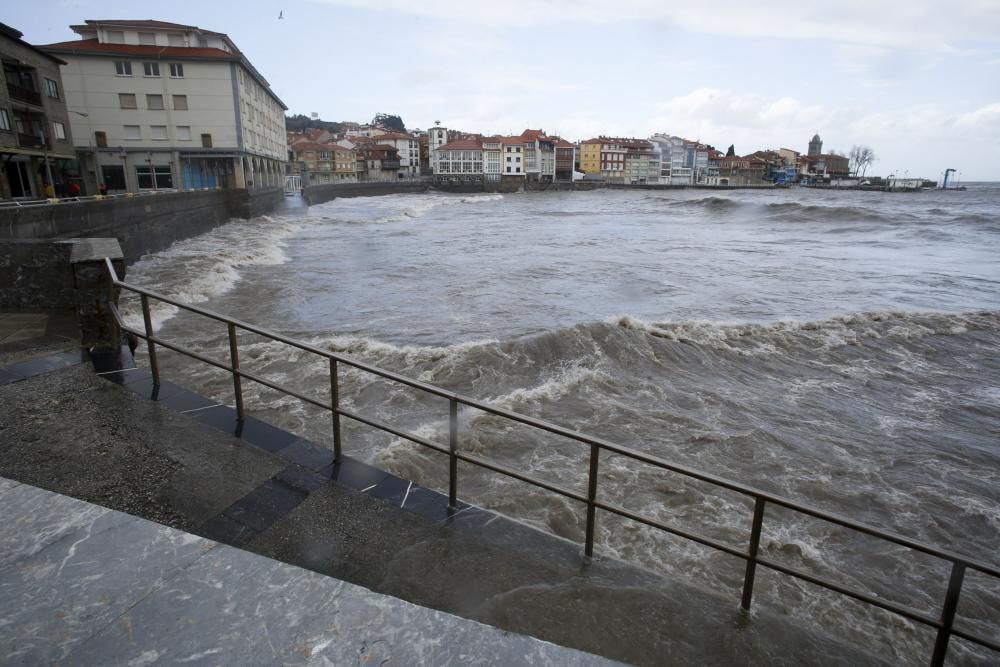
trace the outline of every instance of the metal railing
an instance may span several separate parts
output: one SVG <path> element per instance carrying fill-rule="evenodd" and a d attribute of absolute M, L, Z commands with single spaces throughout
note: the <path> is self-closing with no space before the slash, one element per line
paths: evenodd
<path fill-rule="evenodd" d="M 107 200 L 120 199 L 176 193 L 182 191 L 172 188 L 161 188 L 156 190 L 146 189 L 135 192 L 126 192 L 103 195 L 85 195 L 66 197 L 57 197 L 41 199 L 0 200 L 0 208 L 9 208 L 32 207 L 50 205 L 68 204 Z M 202 191 L 214 191 L 222 188 L 202 188 L 198 190 L 183 190 L 183 192 Z"/>
<path fill-rule="evenodd" d="M 146 340 L 154 388 L 161 384 L 156 349 L 157 345 L 231 373 L 239 424 L 246 418 L 241 381 L 247 379 L 331 412 L 335 462 L 342 459 L 341 417 L 345 417 L 449 456 L 449 507 L 457 508 L 458 461 L 469 463 L 586 504 L 585 559 L 593 556 L 596 513 L 599 509 L 687 539 L 746 561 L 740 606 L 743 613 L 750 610 L 758 565 L 821 587 L 938 630 L 930 665 L 943 665 L 950 639 L 954 636 L 1000 653 L 1000 643 L 953 625 L 966 572 L 971 569 L 1000 581 L 1000 567 L 924 543 L 758 489 L 655 456 L 468 397 L 323 349 L 201 307 L 186 304 L 156 292 L 120 281 L 110 259 L 106 259 L 110 310 L 121 329 Z M 768 504 L 865 534 L 951 563 L 950 576 L 940 616 L 933 617 L 921 611 L 822 578 L 761 556 L 758 549 Z M 598 480 L 602 450 L 747 496 L 753 501 L 750 537 L 746 550 L 635 513 L 619 505 L 598 499 Z M 585 495 L 459 449 L 458 409 L 462 405 L 589 445 L 589 469 Z M 338 370 L 341 364 L 449 400 L 449 434 L 447 447 L 420 436 L 402 430 L 380 420 L 341 407 Z M 240 368 L 237 329 L 253 333 L 329 360 L 330 402 L 322 401 L 283 386 Z M 228 365 L 155 336 L 151 325 L 150 298 L 217 321 L 227 326 L 230 358 Z M 114 300 L 115 287 L 140 295 L 144 327 L 142 331 L 125 325 Z"/>
<path fill-rule="evenodd" d="M 36 134 L 17 133 L 18 146 L 22 148 L 51 148 L 48 139 L 40 135 Z"/>
<path fill-rule="evenodd" d="M 8 95 L 12 98 L 32 104 L 36 106 L 42 106 L 42 102 L 40 93 L 34 90 L 15 84 L 8 82 L 7 85 Z"/>

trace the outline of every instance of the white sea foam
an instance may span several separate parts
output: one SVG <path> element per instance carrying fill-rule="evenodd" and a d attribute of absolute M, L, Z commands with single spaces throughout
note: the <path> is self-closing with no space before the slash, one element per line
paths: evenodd
<path fill-rule="evenodd" d="M 887 338 L 899 341 L 914 341 L 935 335 L 959 335 L 967 332 L 972 328 L 995 328 L 1000 320 L 1000 313 L 993 311 L 979 313 L 951 314 L 924 312 L 874 311 L 815 321 L 786 320 L 770 323 L 722 323 L 702 321 L 681 321 L 661 323 L 651 323 L 627 314 L 607 318 L 607 323 L 627 329 L 641 331 L 659 338 L 729 350 L 742 355 L 759 356 L 787 353 L 797 337 L 807 339 L 811 350 L 823 352 Z"/>
<path fill-rule="evenodd" d="M 185 303 L 198 304 L 228 292 L 242 278 L 242 270 L 251 266 L 272 266 L 287 263 L 284 240 L 303 226 L 302 218 L 295 222 L 285 218 L 274 218 L 264 216 L 245 221 L 232 221 L 199 236 L 177 242 L 161 252 L 143 257 L 129 268 L 126 277 L 128 282 L 149 288 Z M 177 307 L 151 300 L 152 325 L 156 330 L 178 313 Z M 123 296 L 123 309 L 127 324 L 142 328 L 142 317 L 137 298 L 127 293 Z"/>
<path fill-rule="evenodd" d="M 489 194 L 458 196 L 437 193 L 433 194 L 404 194 L 365 198 L 361 200 L 347 199 L 337 200 L 318 206 L 317 210 L 330 215 L 326 218 L 341 222 L 360 224 L 386 224 L 420 218 L 440 207 L 467 204 L 479 204 L 502 200 L 503 194 Z M 384 214 L 373 218 L 368 217 L 373 210 Z"/>

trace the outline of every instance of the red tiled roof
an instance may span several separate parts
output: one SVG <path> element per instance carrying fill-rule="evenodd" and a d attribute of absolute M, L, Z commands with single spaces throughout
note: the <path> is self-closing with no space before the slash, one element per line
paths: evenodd
<path fill-rule="evenodd" d="M 166 47 L 150 45 L 115 44 L 101 43 L 96 39 L 85 39 L 56 43 L 38 47 L 58 53 L 74 53 L 112 55 L 133 55 L 142 57 L 183 59 L 188 58 L 231 60 L 240 60 L 237 55 L 220 49 L 204 47 Z"/>
<path fill-rule="evenodd" d="M 599 138 L 593 138 L 591 139 L 586 140 L 579 142 L 582 144 L 590 144 L 588 145 L 597 144 L 602 144 L 604 143 L 603 139 Z"/>
<path fill-rule="evenodd" d="M 461 139 L 447 143 L 438 148 L 437 150 L 482 150 L 482 144 L 480 141 L 471 139 Z"/>
<path fill-rule="evenodd" d="M 386 139 L 397 140 L 401 139 L 410 140 L 414 140 L 413 136 L 397 132 L 389 132 L 389 133 L 378 135 L 375 138 L 379 140 L 388 140 Z"/>

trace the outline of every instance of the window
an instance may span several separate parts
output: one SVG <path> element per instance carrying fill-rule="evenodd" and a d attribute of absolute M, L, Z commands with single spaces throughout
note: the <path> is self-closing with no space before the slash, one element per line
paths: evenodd
<path fill-rule="evenodd" d="M 188 108 L 187 95 L 173 95 L 173 108 L 176 110 L 187 110 Z"/>
<path fill-rule="evenodd" d="M 104 180 L 109 190 L 126 190 L 127 186 L 125 181 L 124 168 L 119 165 L 103 165 L 101 169 Z"/>
<path fill-rule="evenodd" d="M 192 139 L 191 126 L 176 126 L 176 136 L 177 140 L 184 141 L 189 141 Z"/>
<path fill-rule="evenodd" d="M 136 109 L 137 107 L 136 94 L 119 93 L 119 101 L 121 109 Z"/>
<path fill-rule="evenodd" d="M 170 46 L 177 47 L 184 47 L 185 43 L 184 36 L 179 34 L 168 34 L 168 42 Z"/>
<path fill-rule="evenodd" d="M 169 63 L 170 77 L 175 78 L 183 78 L 184 74 L 183 65 L 179 63 Z"/>
<path fill-rule="evenodd" d="M 128 61 L 115 61 L 115 66 L 116 76 L 132 76 L 132 72 L 131 63 Z"/>
<path fill-rule="evenodd" d="M 136 167 L 136 172 L 139 189 L 168 188 L 173 188 L 172 175 L 169 165 L 160 166 L 140 166 Z"/>
<path fill-rule="evenodd" d="M 49 78 L 45 78 L 45 83 L 47 96 L 51 98 L 59 99 L 59 95 L 58 86 L 57 82 Z"/>
<path fill-rule="evenodd" d="M 66 134 L 65 125 L 62 123 L 54 120 L 53 125 L 55 138 L 61 140 L 66 140 Z"/>
<path fill-rule="evenodd" d="M 117 44 L 124 44 L 124 31 L 107 31 L 106 35 L 108 43 Z"/>
<path fill-rule="evenodd" d="M 154 62 L 143 62 L 144 76 L 151 77 L 156 77 L 160 76 L 159 64 Z"/>
<path fill-rule="evenodd" d="M 141 139 L 141 135 L 140 126 L 136 125 L 125 125 L 124 127 L 125 139 L 130 140 L 137 140 Z"/>
<path fill-rule="evenodd" d="M 138 35 L 139 39 L 139 43 L 143 45 L 156 45 L 156 37 L 155 33 L 139 32 Z"/>
<path fill-rule="evenodd" d="M 146 94 L 147 109 L 152 110 L 164 110 L 163 96 L 160 94 Z"/>
<path fill-rule="evenodd" d="M 106 132 L 100 131 L 95 131 L 95 142 L 97 147 L 107 147 L 107 136 Z"/>
<path fill-rule="evenodd" d="M 4 130 L 9 131 L 11 130 L 10 120 L 7 109 L 0 109 L 0 130 Z"/>
<path fill-rule="evenodd" d="M 162 125 L 150 125 L 151 133 L 151 138 L 154 140 L 167 140 L 167 131 L 166 126 Z"/>
<path fill-rule="evenodd" d="M 212 148 L 212 138 L 211 134 L 202 134 L 201 137 L 202 147 L 208 148 Z"/>

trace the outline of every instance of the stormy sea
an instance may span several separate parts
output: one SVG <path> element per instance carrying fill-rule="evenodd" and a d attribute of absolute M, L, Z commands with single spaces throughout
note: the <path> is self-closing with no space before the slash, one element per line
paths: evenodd
<path fill-rule="evenodd" d="M 126 280 L 423 381 L 996 565 L 1000 548 L 1000 184 L 971 184 L 967 190 L 888 194 L 797 189 L 760 191 L 650 190 L 460 195 L 437 193 L 345 199 L 224 226 L 142 259 L 128 270 Z M 937 617 L 948 585 L 948 563 L 774 507 L 767 512 L 760 552 L 771 559 Z M 602 457 L 598 495 L 644 516 L 745 550 L 753 513 L 750 499 L 617 455 Z M 925 664 L 935 635 L 924 626 L 769 571 L 761 571 L 753 603 L 825 629 L 892 663 Z M 599 511 L 595 550 L 718 592 L 737 605 L 744 570 L 741 559 Z M 461 449 L 585 493 L 589 447 L 468 408 L 459 413 Z M 464 463 L 460 469 L 459 496 L 579 543 L 584 539 L 585 507 L 577 502 Z M 342 406 L 447 446 L 449 405 L 443 400 L 344 366 L 341 379 Z M 435 452 L 353 422 L 344 423 L 344 452 L 430 488 L 447 489 L 447 459 Z M 328 365 L 304 352 L 248 334 L 240 337 L 242 367 L 325 401 L 329 391 Z M 247 381 L 243 389 L 250 414 L 332 447 L 329 414 Z M 161 335 L 225 362 L 229 358 L 225 326 L 170 307 L 154 306 L 154 323 Z M 1000 584 L 969 572 L 957 622 L 998 639 Z M 229 404 L 234 399 L 228 375 L 176 354 L 161 356 L 163 377 Z M 998 656 L 955 639 L 949 657 L 963 664 L 989 663 Z M 130 319 L 142 323 L 136 302 L 125 299 Z"/>

